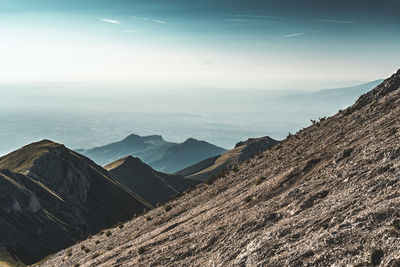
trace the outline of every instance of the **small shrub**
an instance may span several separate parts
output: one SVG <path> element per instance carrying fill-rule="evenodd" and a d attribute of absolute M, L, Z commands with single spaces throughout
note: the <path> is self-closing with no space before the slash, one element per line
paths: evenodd
<path fill-rule="evenodd" d="M 81 265 L 77 263 L 78 264 L 74 264 L 74 267 L 79 267 Z"/>
<path fill-rule="evenodd" d="M 169 212 L 172 208 L 170 205 L 166 205 L 164 208 L 165 212 Z"/>
<path fill-rule="evenodd" d="M 100 256 L 101 254 L 98 252 L 97 252 L 90 258 L 94 259 Z"/>
<path fill-rule="evenodd" d="M 400 220 L 399 219 L 395 219 L 392 224 L 392 225 L 396 230 L 400 230 Z"/>
<path fill-rule="evenodd" d="M 146 221 L 151 221 L 152 219 L 152 217 L 151 216 L 147 216 L 145 217 Z"/>
<path fill-rule="evenodd" d="M 384 251 L 381 249 L 373 249 L 373 251 L 371 253 L 371 264 L 374 266 L 378 266 L 381 262 L 384 255 Z"/>
<path fill-rule="evenodd" d="M 110 230 L 109 230 L 104 234 L 108 237 L 110 237 L 112 234 Z"/>
<path fill-rule="evenodd" d="M 392 265 L 390 266 L 395 267 L 400 267 L 400 259 L 395 259 L 392 263 Z"/>
<path fill-rule="evenodd" d="M 391 128 L 389 132 L 389 136 L 392 136 L 396 134 L 397 133 L 397 129 L 395 128 Z"/>
<path fill-rule="evenodd" d="M 138 254 L 141 255 L 145 252 L 145 248 L 141 246 L 141 247 L 138 248 Z"/>
<path fill-rule="evenodd" d="M 124 228 L 124 224 L 121 223 L 118 227 L 119 229 L 123 229 Z"/>
<path fill-rule="evenodd" d="M 260 185 L 262 183 L 266 180 L 266 178 L 262 176 L 263 177 L 259 177 L 256 182 L 256 185 Z"/>
<path fill-rule="evenodd" d="M 72 256 L 72 250 L 68 250 L 66 253 L 67 256 L 70 257 Z"/>
<path fill-rule="evenodd" d="M 95 244 L 99 244 L 100 242 L 101 241 L 97 240 L 96 239 Z"/>
<path fill-rule="evenodd" d="M 251 196 L 247 196 L 244 200 L 247 204 L 249 202 L 253 199 L 252 198 Z"/>

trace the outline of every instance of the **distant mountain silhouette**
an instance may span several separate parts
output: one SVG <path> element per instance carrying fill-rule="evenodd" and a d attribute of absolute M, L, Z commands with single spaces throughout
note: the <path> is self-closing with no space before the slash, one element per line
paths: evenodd
<path fill-rule="evenodd" d="M 143 137 L 133 134 L 125 138 L 124 140 L 107 145 L 87 150 L 80 150 L 81 153 L 87 156 L 99 164 L 105 165 L 122 158 L 128 156 L 138 157 L 144 162 L 156 170 L 168 173 L 172 173 L 205 159 L 210 157 L 219 155 L 227 151 L 220 147 L 208 143 L 204 141 L 199 141 L 191 138 L 180 144 L 168 142 L 158 135 L 148 136 Z"/>
<path fill-rule="evenodd" d="M 192 180 L 181 177 L 183 176 L 166 174 L 156 171 L 139 159 L 129 156 L 109 164 L 104 167 L 112 178 L 124 186 L 144 199 L 155 207 L 156 207 L 158 203 L 162 203 L 166 202 L 176 195 L 186 190 L 191 186 L 199 185 L 199 182 Z"/>
<path fill-rule="evenodd" d="M 260 138 L 251 138 L 244 142 L 240 142 L 236 145 L 234 149 L 228 151 L 220 156 L 209 158 L 175 173 L 176 174 L 181 175 L 187 178 L 200 181 L 205 181 L 209 179 L 214 176 L 218 175 L 225 170 L 230 169 L 238 165 L 243 162 L 267 149 L 272 146 L 279 142 L 269 137 L 262 137 Z"/>
<path fill-rule="evenodd" d="M 26 264 L 31 264 L 52 253 L 71 245 L 77 241 L 96 233 L 100 230 L 131 218 L 136 213 L 142 213 L 144 209 L 148 209 L 152 206 L 110 178 L 106 170 L 99 166 L 89 159 L 59 144 L 47 140 L 43 140 L 26 146 L 5 156 L 0 158 L 0 247 L 4 247 L 12 255 Z"/>

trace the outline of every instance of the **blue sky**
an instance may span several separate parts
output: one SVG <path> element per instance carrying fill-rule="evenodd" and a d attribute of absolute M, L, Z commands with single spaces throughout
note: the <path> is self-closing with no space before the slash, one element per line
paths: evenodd
<path fill-rule="evenodd" d="M 235 89 L 254 88 L 267 89 L 294 88 L 298 89 L 336 87 L 348 85 L 388 76 L 399 67 L 400 19 L 397 13 L 400 7 L 399 1 L 339 0 L 335 1 L 261 0 L 246 1 L 242 0 L 207 0 L 203 1 L 179 0 L 35 0 L 0 0 L 0 83 L 67 81 L 123 82 L 158 88 L 167 88 L 187 86 L 199 88 L 230 88 Z"/>

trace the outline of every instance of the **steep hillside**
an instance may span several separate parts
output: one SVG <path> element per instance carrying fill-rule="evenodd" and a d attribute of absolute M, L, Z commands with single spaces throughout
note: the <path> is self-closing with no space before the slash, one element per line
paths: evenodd
<path fill-rule="evenodd" d="M 203 184 L 179 198 L 169 203 L 171 210 L 158 208 L 125 224 L 123 229 L 113 228 L 111 237 L 95 236 L 69 249 L 58 253 L 41 266 L 69 266 L 77 263 L 83 266 L 329 266 L 399 266 L 400 252 L 400 69 L 396 74 L 359 99 L 356 104 L 330 118 L 318 122 L 239 166 L 238 170 L 233 170 L 210 185 Z M 93 252 L 85 253 L 80 250 L 80 246 L 89 247 Z"/>
<path fill-rule="evenodd" d="M 71 245 L 77 241 L 97 232 L 102 229 L 131 218 L 136 213 L 140 213 L 149 205 L 110 178 L 105 170 L 87 158 L 74 152 L 61 145 L 47 140 L 31 144 L 0 158 L 0 242 L 11 255 L 25 263 L 33 263 L 52 253 Z"/>
<path fill-rule="evenodd" d="M 181 175 L 189 179 L 197 180 L 201 181 L 205 181 L 211 178 L 211 177 L 218 176 L 222 171 L 233 168 L 239 164 L 258 154 L 279 142 L 269 137 L 262 137 L 260 138 L 253 138 L 246 140 L 248 141 L 238 143 L 235 148 L 229 151 L 218 157 L 214 157 L 200 162 L 176 173 L 176 174 Z"/>
<path fill-rule="evenodd" d="M 128 156 L 138 157 L 144 162 L 156 170 L 168 173 L 172 173 L 179 170 L 210 157 L 219 155 L 225 152 L 226 150 L 203 141 L 199 141 L 191 138 L 182 143 L 178 144 L 165 141 L 161 136 L 147 136 L 143 137 L 133 134 L 119 142 L 113 143 L 108 145 L 87 150 L 80 150 L 81 153 L 92 159 L 99 164 L 103 165 L 108 164 L 121 158 Z"/>
<path fill-rule="evenodd" d="M 125 187 L 141 197 L 149 203 L 156 207 L 158 203 L 163 203 L 169 200 L 174 196 L 186 190 L 191 186 L 199 185 L 199 182 L 184 178 L 178 175 L 172 175 L 163 173 L 156 171 L 139 159 L 131 156 L 128 156 L 105 166 L 105 167 L 111 177 Z"/>

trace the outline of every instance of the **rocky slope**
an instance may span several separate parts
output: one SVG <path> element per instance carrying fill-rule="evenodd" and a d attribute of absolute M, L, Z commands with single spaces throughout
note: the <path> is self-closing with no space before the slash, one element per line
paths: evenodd
<path fill-rule="evenodd" d="M 105 170 L 87 158 L 72 151 L 61 145 L 47 140 L 31 144 L 0 158 L 0 246 L 6 249 L 11 256 L 25 263 L 33 263 L 52 253 L 71 245 L 77 241 L 97 232 L 102 229 L 132 218 L 135 213 L 140 213 L 150 206 L 110 178 Z"/>
<path fill-rule="evenodd" d="M 236 145 L 234 149 L 228 151 L 220 156 L 207 159 L 182 170 L 175 174 L 181 175 L 189 179 L 201 181 L 206 181 L 211 178 L 217 176 L 223 172 L 224 170 L 231 169 L 243 162 L 267 149 L 272 146 L 277 144 L 279 142 L 267 136 L 265 137 L 248 139 L 248 141 L 240 142 Z"/>
<path fill-rule="evenodd" d="M 130 155 L 139 158 L 144 162 L 156 170 L 168 173 L 172 173 L 205 159 L 210 157 L 219 155 L 225 152 L 226 150 L 217 146 L 208 143 L 204 141 L 200 141 L 190 138 L 184 142 L 179 144 L 165 141 L 161 136 L 157 135 L 143 137 L 133 134 L 121 141 L 107 145 L 87 150 L 78 150 L 83 154 L 94 160 L 97 163 L 103 165 L 108 164 L 119 159 Z"/>
<path fill-rule="evenodd" d="M 166 174 L 156 171 L 139 159 L 129 156 L 109 164 L 104 167 L 112 178 L 128 189 L 141 197 L 156 208 L 157 204 L 163 203 L 169 200 L 174 196 L 186 190 L 191 186 L 199 185 L 199 182 L 192 180 L 181 177 L 183 176 Z"/>
<path fill-rule="evenodd" d="M 359 99 L 355 105 L 329 118 L 316 123 L 248 161 L 216 180 L 211 185 L 203 184 L 168 204 L 172 209 L 158 208 L 125 224 L 123 229 L 115 228 L 110 230 L 112 235 L 108 237 L 101 235 L 95 236 L 49 258 L 42 266 L 116 266 L 399 266 L 400 252 L 400 70 L 376 88 Z M 81 250 L 82 245 L 92 250 L 87 253 Z"/>

